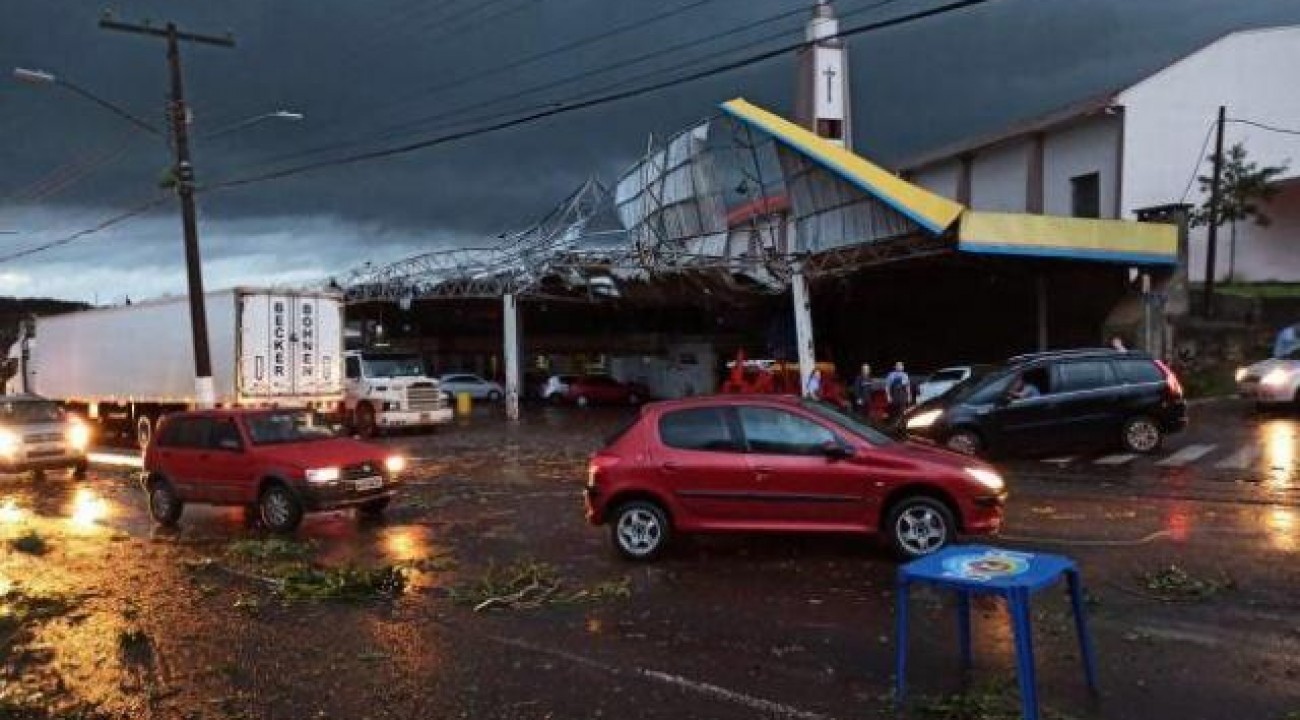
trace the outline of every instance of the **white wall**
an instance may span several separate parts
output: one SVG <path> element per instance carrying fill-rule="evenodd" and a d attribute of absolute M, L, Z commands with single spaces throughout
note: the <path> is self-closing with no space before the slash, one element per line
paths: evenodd
<path fill-rule="evenodd" d="M 1284 281 L 1293 282 L 1300 280 L 1300 181 L 1291 181 L 1263 210 L 1272 222 L 1268 227 L 1260 227 L 1251 222 L 1238 224 L 1236 236 L 1236 260 L 1232 278 L 1236 282 Z M 1194 280 L 1205 276 L 1206 228 L 1195 228 L 1190 237 L 1189 269 Z M 1232 232 L 1229 225 L 1220 228 L 1216 258 L 1217 280 L 1228 280 L 1229 260 Z"/>
<path fill-rule="evenodd" d="M 934 164 L 919 170 L 915 171 L 910 181 L 950 199 L 957 200 L 957 195 L 961 164 L 959 160 L 953 159 Z"/>
<path fill-rule="evenodd" d="M 1073 204 L 1071 178 L 1095 172 L 1099 173 L 1100 215 L 1104 218 L 1116 218 L 1118 211 L 1116 188 L 1119 165 L 1119 139 L 1122 123 L 1119 115 L 1102 115 L 1091 116 L 1081 122 L 1046 133 L 1043 146 L 1044 214 L 1067 216 L 1073 215 Z"/>
<path fill-rule="evenodd" d="M 1229 118 L 1243 118 L 1286 128 L 1300 128 L 1300 96 L 1294 81 L 1295 68 L 1300 68 L 1300 26 L 1237 33 L 1223 39 L 1156 74 L 1120 94 L 1119 101 L 1125 106 L 1123 212 L 1130 219 L 1135 209 L 1181 201 L 1190 177 L 1208 172 L 1210 165 L 1202 160 L 1212 149 L 1213 137 L 1204 153 L 1200 150 L 1220 104 L 1227 106 Z M 1275 209 L 1274 213 L 1285 220 L 1268 229 L 1249 228 L 1244 234 L 1268 238 L 1250 243 L 1239 228 L 1238 263 L 1243 280 L 1283 279 L 1300 281 L 1300 265 L 1286 249 L 1296 230 L 1294 207 Z M 1288 177 L 1300 176 L 1300 137 L 1267 131 L 1231 122 L 1225 129 L 1225 149 L 1241 141 L 1253 161 L 1273 165 L 1289 161 Z M 1196 231 L 1191 240 L 1193 281 L 1203 279 L 1204 234 Z M 1203 200 L 1194 181 L 1186 201 L 1198 204 Z M 1288 192 L 1285 202 L 1281 196 L 1274 204 L 1300 202 L 1295 192 Z"/>
<path fill-rule="evenodd" d="M 1031 142 L 1026 139 L 982 150 L 975 155 L 972 166 L 971 187 L 971 207 L 978 210 L 1020 212 L 1026 211 L 1026 189 Z"/>

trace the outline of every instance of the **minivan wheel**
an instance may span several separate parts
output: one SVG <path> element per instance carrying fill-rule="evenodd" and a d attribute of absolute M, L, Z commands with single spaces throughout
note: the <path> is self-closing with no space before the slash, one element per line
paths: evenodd
<path fill-rule="evenodd" d="M 1160 446 L 1163 439 L 1161 429 L 1155 421 L 1145 416 L 1139 416 L 1128 420 L 1124 424 L 1121 437 L 1122 444 L 1126 450 L 1136 453 L 1145 454 L 1156 451 Z"/>
<path fill-rule="evenodd" d="M 169 527 L 175 525 L 183 511 L 183 503 L 168 481 L 160 479 L 150 483 L 149 488 L 148 502 L 150 515 L 158 524 Z"/>
<path fill-rule="evenodd" d="M 958 430 L 948 435 L 944 443 L 948 449 L 967 455 L 977 455 L 983 450 L 983 445 L 982 440 L 978 434 L 970 430 Z"/>
<path fill-rule="evenodd" d="M 900 500 L 891 507 L 886 524 L 890 546 L 895 555 L 902 560 L 909 560 L 928 555 L 946 546 L 955 539 L 956 525 L 952 513 L 944 503 L 934 498 L 923 496 L 912 496 Z"/>
<path fill-rule="evenodd" d="M 671 526 L 666 514 L 660 506 L 653 502 L 637 500 L 629 502 L 619 507 L 615 513 L 611 525 L 611 534 L 615 547 L 624 558 L 636 561 L 649 561 L 659 556 L 667 545 L 671 535 Z"/>
<path fill-rule="evenodd" d="M 273 484 L 266 488 L 259 499 L 259 512 L 263 523 L 270 531 L 278 533 L 286 533 L 294 531 L 301 522 L 303 513 L 301 505 L 291 491 L 281 484 Z"/>

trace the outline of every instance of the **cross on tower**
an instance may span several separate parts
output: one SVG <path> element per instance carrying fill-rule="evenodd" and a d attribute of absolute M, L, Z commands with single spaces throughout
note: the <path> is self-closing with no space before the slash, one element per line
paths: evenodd
<path fill-rule="evenodd" d="M 835 69 L 831 67 L 827 67 L 822 74 L 826 77 L 827 97 L 827 103 L 833 103 L 833 79 L 837 73 Z"/>

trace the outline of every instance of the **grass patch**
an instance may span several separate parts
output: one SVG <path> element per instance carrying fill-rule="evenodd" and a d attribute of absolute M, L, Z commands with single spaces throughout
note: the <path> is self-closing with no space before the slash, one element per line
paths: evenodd
<path fill-rule="evenodd" d="M 1022 717 L 1019 694 L 1012 682 L 999 682 L 977 686 L 964 692 L 921 698 L 915 706 L 916 717 L 928 720 L 1018 720 Z M 1070 716 L 1042 707 L 1041 717 L 1051 720 L 1070 720 Z"/>
<path fill-rule="evenodd" d="M 1206 599 L 1227 590 L 1236 589 L 1235 581 L 1225 575 L 1215 578 L 1204 578 L 1193 575 L 1179 565 L 1171 564 L 1141 574 L 1139 579 L 1146 591 L 1160 599 L 1170 601 L 1189 601 Z"/>
<path fill-rule="evenodd" d="M 631 596 L 630 578 L 602 582 L 590 587 L 567 588 L 553 565 L 530 560 L 522 560 L 503 567 L 491 562 L 483 573 L 460 585 L 450 588 L 452 602 L 471 607 L 476 613 L 499 608 L 520 609 L 532 609 L 548 604 L 593 602 L 627 598 Z"/>
<path fill-rule="evenodd" d="M 249 539 L 230 542 L 226 548 L 226 554 L 231 557 L 254 562 L 279 562 L 303 560 L 309 557 L 315 549 L 314 544 L 282 539 Z"/>
<path fill-rule="evenodd" d="M 1266 283 L 1237 283 L 1216 285 L 1216 294 L 1244 297 L 1274 299 L 1287 299 L 1300 298 L 1300 283 Z M 1198 287 L 1197 292 L 1201 292 Z"/>
<path fill-rule="evenodd" d="M 34 530 L 30 530 L 16 539 L 10 540 L 9 545 L 13 550 L 27 554 L 37 556 L 41 556 L 47 553 L 50 549 L 48 544 L 41 535 Z"/>
<path fill-rule="evenodd" d="M 327 600 L 358 601 L 399 596 L 405 591 L 407 580 L 404 569 L 394 566 L 382 566 L 374 568 L 345 567 L 339 568 L 320 568 L 302 566 L 286 571 L 280 578 L 279 593 L 286 599 L 292 601 L 318 601 Z"/>

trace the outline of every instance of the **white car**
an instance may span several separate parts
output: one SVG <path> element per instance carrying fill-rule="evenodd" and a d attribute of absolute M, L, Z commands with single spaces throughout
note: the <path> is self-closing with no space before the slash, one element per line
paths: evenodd
<path fill-rule="evenodd" d="M 1259 406 L 1300 403 L 1300 348 L 1283 357 L 1272 358 L 1238 369 L 1235 377 L 1239 396 L 1252 400 Z"/>
<path fill-rule="evenodd" d="M 486 380 L 476 375 L 460 373 L 444 375 L 439 380 L 440 387 L 444 393 L 454 398 L 462 393 L 468 393 L 474 400 L 486 400 L 490 402 L 500 401 L 504 396 L 504 390 L 500 384 Z"/>
<path fill-rule="evenodd" d="M 939 396 L 959 383 L 971 377 L 975 369 L 971 366 L 959 366 L 941 369 L 932 374 L 926 381 L 919 384 L 917 390 L 916 404 L 922 403 Z"/>

